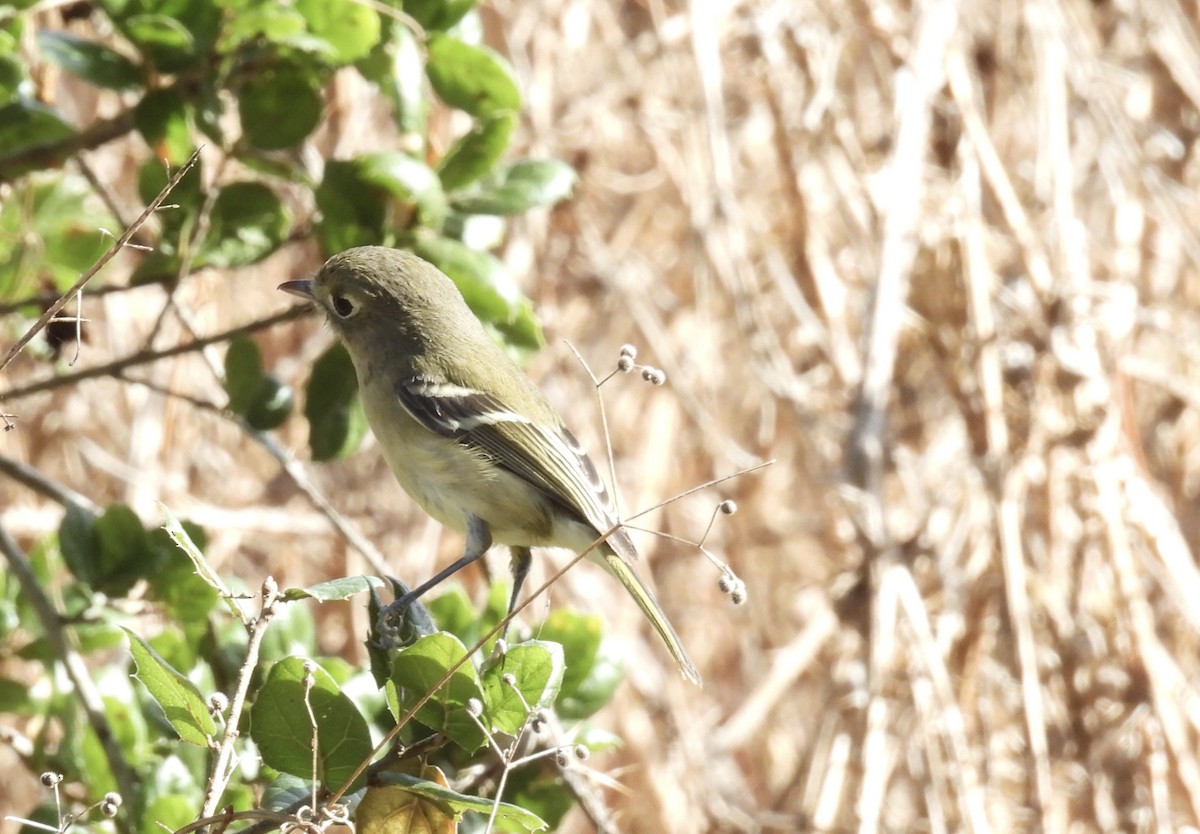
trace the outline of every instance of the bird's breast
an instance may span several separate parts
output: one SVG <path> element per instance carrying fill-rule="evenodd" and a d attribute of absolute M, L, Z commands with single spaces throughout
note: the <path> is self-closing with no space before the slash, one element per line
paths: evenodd
<path fill-rule="evenodd" d="M 392 472 L 406 492 L 430 515 L 448 528 L 464 533 L 470 516 L 478 517 L 488 525 L 496 543 L 528 546 L 553 545 L 554 508 L 546 496 L 519 476 L 499 467 L 483 453 L 457 440 L 431 432 L 413 418 L 387 386 L 368 385 L 364 388 L 363 403 L 367 418 Z"/>

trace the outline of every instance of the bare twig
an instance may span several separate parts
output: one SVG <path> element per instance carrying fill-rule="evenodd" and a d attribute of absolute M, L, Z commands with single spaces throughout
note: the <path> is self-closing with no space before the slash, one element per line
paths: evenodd
<path fill-rule="evenodd" d="M 91 499 L 58 482 L 53 480 L 35 468 L 19 461 L 0 455 L 0 473 L 4 474 L 39 494 L 65 507 L 78 507 L 92 514 L 96 514 L 100 510 Z"/>
<path fill-rule="evenodd" d="M 140 228 L 163 203 L 166 198 L 198 160 L 201 149 L 199 147 L 174 174 L 163 188 L 139 216 L 114 243 L 58 300 L 51 304 L 38 320 L 9 350 L 0 362 L 0 372 L 7 366 L 33 337 L 55 318 L 72 296 L 80 292 L 85 285 L 119 252 L 129 243 Z M 0 402 L 5 398 L 0 395 Z"/>
<path fill-rule="evenodd" d="M 120 376 L 130 368 L 201 350 L 205 347 L 275 326 L 311 313 L 311 305 L 298 305 L 284 311 L 208 336 L 159 350 L 144 349 L 106 364 L 84 369 L 75 373 L 52 377 L 39 381 L 0 392 L 0 400 L 15 399 L 77 383 L 86 380 L 109 376 Z"/>
<path fill-rule="evenodd" d="M 249 636 L 245 659 L 240 667 L 234 695 L 230 700 L 229 712 L 225 720 L 225 731 L 219 744 L 201 811 L 197 821 L 212 816 L 233 772 L 233 760 L 235 744 L 240 735 L 239 727 L 250 684 L 257 666 L 259 651 L 269 623 L 276 613 L 279 602 L 278 587 L 269 576 L 262 585 L 262 602 L 259 615 L 251 623 L 248 629 Z"/>

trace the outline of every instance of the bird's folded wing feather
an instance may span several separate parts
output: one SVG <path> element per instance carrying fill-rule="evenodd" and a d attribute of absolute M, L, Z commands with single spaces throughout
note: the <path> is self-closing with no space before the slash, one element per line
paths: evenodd
<path fill-rule="evenodd" d="M 521 477 L 559 504 L 590 524 L 600 533 L 609 530 L 616 522 L 616 514 L 602 479 L 576 438 L 560 425 L 541 425 L 516 412 L 490 394 L 421 376 L 415 376 L 401 382 L 397 391 L 401 403 L 413 418 L 431 431 L 454 439 L 468 447 L 485 453 L 500 465 Z M 625 530 L 619 529 L 609 537 L 609 542 L 622 558 L 630 560 L 637 554 Z"/>

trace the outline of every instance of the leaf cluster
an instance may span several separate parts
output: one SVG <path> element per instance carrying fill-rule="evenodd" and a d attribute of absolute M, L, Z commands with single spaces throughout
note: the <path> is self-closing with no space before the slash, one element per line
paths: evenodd
<path fill-rule="evenodd" d="M 569 197 L 576 174 L 558 159 L 509 158 L 524 102 L 506 58 L 484 45 L 476 0 L 416 0 L 367 4 L 340 0 L 101 0 L 46 12 L 20 0 L 0 10 L 0 323 L 15 333 L 90 267 L 126 225 L 117 190 L 150 201 L 202 146 L 205 151 L 169 195 L 171 205 L 138 231 L 129 275 L 98 274 L 87 291 L 120 292 L 156 283 L 172 289 L 199 271 L 255 267 L 292 240 L 313 239 L 325 255 L 362 243 L 409 247 L 448 273 L 485 324 L 515 353 L 531 352 L 542 343 L 539 325 L 506 266 L 489 251 L 504 239 L 508 218 Z M 596 618 L 558 611 L 500 657 L 490 654 L 508 590 L 498 585 L 480 609 L 454 589 L 429 603 L 433 627 L 402 648 L 371 652 L 364 668 L 319 652 L 314 607 L 373 594 L 380 581 L 352 578 L 281 593 L 255 614 L 236 578 L 216 576 L 204 562 L 205 531 L 170 518 L 165 529 L 148 528 L 128 506 L 67 507 L 57 534 L 38 544 L 28 558 L 52 617 L 13 575 L 0 575 L 0 656 L 31 664 L 36 682 L 0 677 L 0 708 L 35 729 L 23 761 L 30 772 L 62 772 L 82 805 L 124 788 L 116 829 L 151 833 L 192 823 L 202 807 L 294 812 L 301 798 L 341 796 L 364 809 L 358 823 L 398 831 L 396 820 L 458 820 L 467 814 L 494 815 L 497 830 L 525 831 L 555 825 L 573 802 L 558 770 L 542 757 L 518 767 L 510 740 L 530 737 L 531 714 L 548 710 L 597 747 L 612 742 L 581 724 L 610 698 L 622 672 Z M 313 459 L 326 460 L 353 452 L 366 431 L 348 356 L 336 346 L 317 359 L 303 401 Z M 286 421 L 299 398 L 268 366 L 258 343 L 244 334 L 230 340 L 222 369 L 227 411 L 260 437 Z M 330 83 L 340 73 L 364 82 L 395 137 L 389 148 L 322 158 L 322 135 L 337 130 Z M 51 68 L 77 89 L 92 88 L 114 115 L 78 125 L 40 87 Z M 137 181 L 132 189 L 88 168 L 83 152 L 122 142 Z M 99 702 L 85 705 L 80 682 L 55 673 L 65 643 L 90 667 Z M 472 774 L 498 772 L 508 780 L 502 804 Z M 65 823 L 46 807 L 34 816 L 55 826 Z"/>
<path fill-rule="evenodd" d="M 201 144 L 210 149 L 171 193 L 173 209 L 158 213 L 137 241 L 145 250 L 126 285 L 175 284 L 199 269 L 253 267 L 292 239 L 314 238 L 326 255 L 357 245 L 394 245 L 413 249 L 454 278 L 471 307 L 508 347 L 521 355 L 539 347 L 543 339 L 531 307 L 503 262 L 487 251 L 504 239 L 507 218 L 569 197 L 577 177 L 568 165 L 552 158 L 506 160 L 523 102 L 509 62 L 481 43 L 482 27 L 472 1 L 367 4 L 344 0 L 105 0 L 85 9 L 91 35 L 45 27 L 23 3 L 0 11 L 0 246 L 0 305 L 67 288 L 110 243 L 100 231 L 121 228 L 112 200 L 95 176 L 85 177 L 70 164 L 80 153 L 118 140 L 142 146 L 136 190 L 147 203 Z M 365 83 L 395 136 L 391 148 L 317 160 L 300 152 L 338 117 L 327 98 L 334 74 L 354 74 Z M 109 96 L 122 108 L 116 116 L 77 128 L 39 92 L 37 68 L 52 66 Z M 231 404 L 253 427 L 269 428 L 288 416 L 294 397 L 269 377 L 248 373 Z M 313 447 L 320 459 L 353 449 L 362 422 L 352 412 L 353 392 L 340 394 L 314 429 Z M 33 42 L 32 62 L 20 50 Z"/>
<path fill-rule="evenodd" d="M 427 609 L 437 628 L 399 649 L 371 653 L 371 665 L 363 668 L 319 652 L 313 606 L 351 600 L 378 589 L 379 579 L 353 577 L 281 592 L 257 656 L 248 651 L 247 628 L 196 570 L 205 537 L 200 527 L 171 518 L 167 528 L 145 529 L 127 507 L 115 504 L 97 516 L 77 507 L 68 511 L 57 535 L 31 555 L 39 576 L 56 588 L 82 655 L 96 657 L 127 644 L 131 655 L 105 665 L 95 680 L 103 695 L 104 724 L 117 739 L 125 767 L 133 769 L 137 794 L 124 797 L 125 830 L 156 831 L 181 827 L 196 818 L 221 744 L 234 743 L 242 763 L 220 797 L 220 806 L 294 813 L 296 798 L 347 794 L 352 804 L 380 789 L 392 799 L 371 799 L 366 808 L 393 807 L 403 793 L 406 813 L 449 815 L 452 820 L 497 809 L 497 830 L 525 831 L 554 826 L 573 803 L 557 769 L 543 761 L 513 769 L 503 801 L 477 793 L 482 787 L 464 774 L 511 767 L 496 746 L 525 733 L 532 716 L 542 710 L 575 727 L 575 739 L 603 749 L 613 739 L 587 727 L 585 720 L 609 701 L 623 674 L 597 617 L 559 609 L 531 630 L 538 638 L 517 643 L 502 654 L 484 654 L 495 642 L 479 640 L 502 620 L 509 588 L 499 582 L 478 610 L 457 587 L 433 599 Z M 42 728 L 25 763 L 32 772 L 61 772 L 87 796 L 101 797 L 119 784 L 71 685 L 50 673 L 57 660 L 43 624 L 13 581 L 0 584 L 0 647 L 26 660 L 46 665 L 45 693 L 0 676 L 1 709 Z M 243 675 L 249 675 L 244 712 L 233 714 L 211 694 L 235 692 Z M 148 637 L 144 615 L 130 613 L 134 587 L 163 625 Z M 226 721 L 235 721 L 240 732 L 226 739 Z M 251 598 L 243 596 L 236 605 L 246 611 Z"/>

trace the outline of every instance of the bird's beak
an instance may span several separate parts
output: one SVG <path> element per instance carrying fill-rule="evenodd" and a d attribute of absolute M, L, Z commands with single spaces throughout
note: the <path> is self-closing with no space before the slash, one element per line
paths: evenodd
<path fill-rule="evenodd" d="M 277 289 L 298 296 L 307 300 L 313 300 L 313 296 L 314 285 L 312 279 L 304 279 L 302 280 L 294 280 L 285 282 L 278 285 Z"/>

